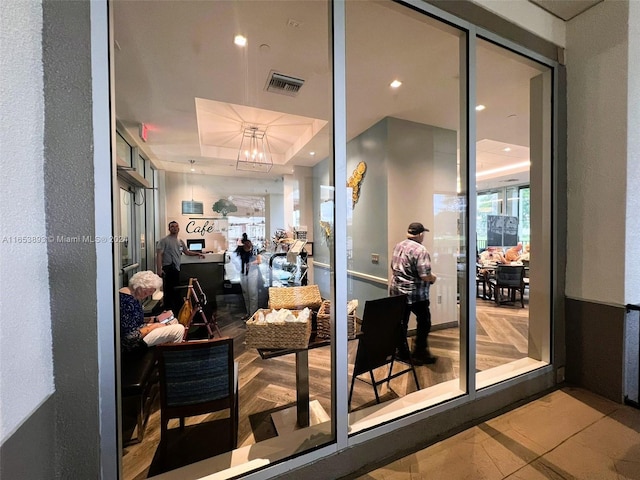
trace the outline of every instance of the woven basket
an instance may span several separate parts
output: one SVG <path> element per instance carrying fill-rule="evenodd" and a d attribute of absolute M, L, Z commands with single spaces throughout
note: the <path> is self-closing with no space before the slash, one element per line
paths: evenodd
<path fill-rule="evenodd" d="M 246 322 L 247 329 L 246 334 L 246 343 L 248 348 L 265 349 L 278 349 L 282 348 L 291 349 L 307 349 L 311 331 L 311 321 L 303 322 L 285 322 L 257 323 L 258 313 L 262 311 L 265 316 L 272 311 L 269 309 L 263 309 L 257 311 L 250 320 Z M 292 310 L 292 312 L 296 317 L 301 311 Z"/>
<path fill-rule="evenodd" d="M 331 338 L 331 322 L 330 318 L 331 308 L 331 303 L 329 300 L 325 300 L 318 311 L 317 318 L 317 337 L 324 339 L 328 339 Z M 355 337 L 357 320 L 355 314 L 347 316 L 347 322 L 348 337 L 351 338 Z"/>
<path fill-rule="evenodd" d="M 286 287 L 269 287 L 269 307 L 273 309 L 279 309 L 300 310 L 306 307 L 312 310 L 318 310 L 322 304 L 322 300 L 318 285 L 308 285 L 310 286 Z"/>

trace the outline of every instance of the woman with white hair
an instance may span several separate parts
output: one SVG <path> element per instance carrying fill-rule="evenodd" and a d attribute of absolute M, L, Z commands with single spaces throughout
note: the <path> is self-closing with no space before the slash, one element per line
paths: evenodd
<path fill-rule="evenodd" d="M 178 343 L 182 341 L 184 334 L 184 326 L 178 323 L 168 324 L 158 322 L 156 317 L 152 317 L 150 323 L 145 323 L 142 301 L 162 286 L 162 279 L 152 271 L 144 271 L 134 274 L 129 281 L 129 286 L 119 290 L 120 305 L 121 342 L 124 351 L 129 351 L 140 345 L 141 339 L 148 346 L 166 343 Z"/>

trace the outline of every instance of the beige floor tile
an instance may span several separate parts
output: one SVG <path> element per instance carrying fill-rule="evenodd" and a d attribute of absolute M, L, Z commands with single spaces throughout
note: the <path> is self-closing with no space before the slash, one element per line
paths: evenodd
<path fill-rule="evenodd" d="M 514 430 L 547 450 L 553 449 L 563 441 L 604 417 L 604 413 L 570 396 L 560 391 L 552 394 L 517 410 L 506 414 L 499 418 L 485 422 L 490 426 L 500 431 Z"/>
<path fill-rule="evenodd" d="M 640 465 L 638 462 L 620 461 L 616 461 L 615 464 L 616 471 L 618 472 L 618 476 L 619 480 L 636 480 L 640 479 Z"/>
<path fill-rule="evenodd" d="M 365 480 L 567 480 L 640 480 L 640 410 L 618 404 L 581 389 L 566 388 L 552 393 L 544 397 L 396 461 L 360 479 Z"/>
<path fill-rule="evenodd" d="M 542 462 L 536 461 L 524 467 L 505 478 L 505 480 L 578 480 L 571 477 L 564 477 L 560 474 L 555 472 Z"/>
<path fill-rule="evenodd" d="M 598 451 L 597 446 L 598 440 L 594 438 L 596 445 L 587 448 L 574 439 L 570 439 L 546 455 L 539 461 L 550 468 L 549 469 L 562 475 L 560 478 L 567 479 L 573 478 L 583 480 L 618 480 L 618 475 L 613 460 L 606 455 Z"/>
<path fill-rule="evenodd" d="M 625 423 L 611 417 L 605 417 L 577 434 L 572 440 L 577 442 L 586 448 L 594 450 L 608 457 L 613 460 L 621 460 L 633 462 L 640 464 L 640 431 L 629 426 Z M 635 418 L 629 418 L 628 421 L 635 421 Z M 640 418 L 640 414 L 635 416 Z"/>
<path fill-rule="evenodd" d="M 481 443 L 460 443 L 445 451 L 429 456 L 422 456 L 419 462 L 411 467 L 412 479 L 417 478 L 448 479 L 484 479 L 488 480 L 501 479 L 505 476 Z"/>

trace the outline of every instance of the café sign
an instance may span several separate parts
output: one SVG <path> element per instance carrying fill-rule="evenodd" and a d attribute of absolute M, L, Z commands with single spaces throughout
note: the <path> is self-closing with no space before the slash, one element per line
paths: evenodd
<path fill-rule="evenodd" d="M 188 222 L 185 229 L 187 233 L 192 234 L 197 234 L 204 236 L 207 234 L 222 233 L 227 231 L 227 219 L 209 219 L 205 220 L 192 220 Z"/>

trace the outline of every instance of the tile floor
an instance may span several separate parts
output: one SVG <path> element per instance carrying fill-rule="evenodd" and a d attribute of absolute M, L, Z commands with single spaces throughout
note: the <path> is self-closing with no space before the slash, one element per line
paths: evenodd
<path fill-rule="evenodd" d="M 494 479 L 527 480 L 551 479 L 555 480 L 590 479 L 605 480 L 640 479 L 640 410 L 630 406 L 618 404 L 582 389 L 568 387 L 553 392 L 537 400 L 485 422 L 429 447 L 359 477 L 359 480 L 424 480 Z"/>

